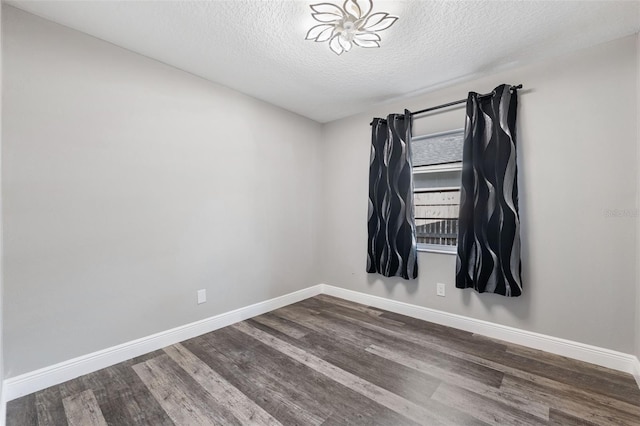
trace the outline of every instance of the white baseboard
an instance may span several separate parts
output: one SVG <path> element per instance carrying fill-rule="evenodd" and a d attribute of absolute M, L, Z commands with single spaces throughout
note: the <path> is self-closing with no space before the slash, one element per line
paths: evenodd
<path fill-rule="evenodd" d="M 640 388 L 640 360 L 637 356 L 635 359 L 634 368 L 633 374 L 637 384 Z"/>
<path fill-rule="evenodd" d="M 174 344 L 230 325 L 302 300 L 320 294 L 322 289 L 321 284 L 248 306 L 168 330 L 79 357 L 4 380 L 4 389 L 2 393 L 3 402 L 7 402 L 20 397 L 89 373 Z"/>
<path fill-rule="evenodd" d="M 640 367 L 636 356 L 577 342 L 476 319 L 397 301 L 328 285 L 322 284 L 322 293 L 385 310 L 423 320 L 490 337 L 571 358 L 609 368 L 633 374 L 635 369 Z M 640 373 L 639 369 L 635 379 L 637 380 Z"/>
<path fill-rule="evenodd" d="M 230 325 L 322 293 L 412 317 L 545 351 L 633 374 L 640 387 L 640 361 L 635 356 L 598 347 L 501 325 L 419 306 L 323 284 L 319 284 L 311 287 L 162 332 L 89 354 L 4 380 L 0 404 L 0 426 L 4 418 L 5 402 L 23 396 L 112 365 Z"/>

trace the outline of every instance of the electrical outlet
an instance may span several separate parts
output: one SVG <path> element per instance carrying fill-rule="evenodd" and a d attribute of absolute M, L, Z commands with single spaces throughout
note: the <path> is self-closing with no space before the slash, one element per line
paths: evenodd
<path fill-rule="evenodd" d="M 202 289 L 197 291 L 197 304 L 201 304 L 206 302 L 206 289 Z"/>
<path fill-rule="evenodd" d="M 445 284 L 443 283 L 437 283 L 437 296 L 445 297 Z"/>

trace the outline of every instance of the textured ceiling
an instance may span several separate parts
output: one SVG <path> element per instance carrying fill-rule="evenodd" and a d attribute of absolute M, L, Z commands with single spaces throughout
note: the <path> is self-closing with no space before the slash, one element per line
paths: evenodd
<path fill-rule="evenodd" d="M 430 90 L 534 60 L 557 55 L 638 32 L 640 28 L 640 2 L 634 1 L 374 1 L 374 11 L 390 12 L 401 17 L 392 27 L 382 33 L 382 47 L 378 49 L 355 48 L 339 57 L 331 52 L 326 44 L 304 40 L 307 29 L 314 24 L 308 5 L 328 0 L 304 1 L 264 1 L 7 1 L 11 5 L 224 85 L 320 122 L 326 122 L 360 112 L 380 102 L 426 92 Z"/>

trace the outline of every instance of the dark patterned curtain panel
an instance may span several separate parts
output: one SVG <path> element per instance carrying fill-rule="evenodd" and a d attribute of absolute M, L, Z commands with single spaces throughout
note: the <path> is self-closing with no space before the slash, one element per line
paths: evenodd
<path fill-rule="evenodd" d="M 510 85 L 500 85 L 489 96 L 470 92 L 467 101 L 460 208 L 456 276 L 456 288 L 473 288 L 479 292 L 489 292 L 511 297 L 519 296 L 522 291 L 520 249 L 520 221 L 519 217 L 516 156 L 516 127 L 517 93 L 510 90 Z"/>
<path fill-rule="evenodd" d="M 411 133 L 411 114 L 406 110 L 404 115 L 392 114 L 385 119 L 375 118 L 372 124 L 372 139 L 370 163 L 368 226 L 368 247 L 367 272 L 380 274 L 386 276 L 398 276 L 408 279 L 415 279 L 418 273 L 417 256 L 417 246 L 414 216 L 412 163 L 410 143 Z"/>

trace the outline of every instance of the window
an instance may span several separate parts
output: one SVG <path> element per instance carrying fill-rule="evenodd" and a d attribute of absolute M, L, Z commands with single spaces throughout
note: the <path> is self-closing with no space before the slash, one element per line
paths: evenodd
<path fill-rule="evenodd" d="M 418 246 L 418 250 L 452 253 L 456 253 L 458 226 L 458 220 L 462 163 L 462 150 L 464 134 L 463 129 L 429 135 L 412 137 L 412 158 L 413 162 L 415 218 Z"/>

